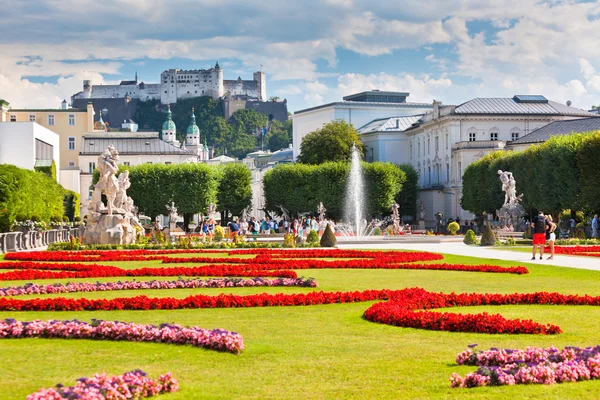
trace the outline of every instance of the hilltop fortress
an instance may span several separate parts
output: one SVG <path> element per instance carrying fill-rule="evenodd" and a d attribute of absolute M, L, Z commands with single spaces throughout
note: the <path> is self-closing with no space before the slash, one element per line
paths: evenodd
<path fill-rule="evenodd" d="M 160 99 L 162 104 L 175 104 L 178 100 L 203 96 L 209 96 L 217 99 L 225 97 L 235 100 L 256 100 L 262 102 L 266 102 L 266 78 L 264 72 L 258 71 L 253 74 L 253 80 L 243 80 L 239 77 L 235 80 L 223 80 L 223 70 L 217 62 L 214 67 L 209 69 L 189 70 L 169 69 L 161 73 L 160 83 L 151 84 L 142 82 L 138 83 L 137 74 L 134 81 L 123 81 L 118 85 L 92 85 L 89 80 L 83 80 L 83 91 L 79 92 L 72 96 L 72 104 L 78 99 L 121 99 L 128 98 L 143 101 Z"/>

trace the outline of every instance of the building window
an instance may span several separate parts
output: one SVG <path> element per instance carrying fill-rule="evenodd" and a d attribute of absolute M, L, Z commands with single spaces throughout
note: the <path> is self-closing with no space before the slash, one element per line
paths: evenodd
<path fill-rule="evenodd" d="M 418 141 L 418 153 L 417 153 L 419 157 L 421 154 L 421 143 L 422 142 Z"/>
<path fill-rule="evenodd" d="M 53 160 L 54 157 L 53 146 L 38 139 L 35 139 L 35 159 L 38 160 Z"/>
<path fill-rule="evenodd" d="M 88 171 L 90 174 L 94 174 L 93 173 L 96 168 L 96 166 L 95 162 L 89 162 L 89 166 Z"/>
<path fill-rule="evenodd" d="M 88 192 L 88 200 L 91 200 L 92 198 L 93 193 L 93 189 L 90 189 Z"/>
<path fill-rule="evenodd" d="M 490 140 L 493 141 L 497 141 L 498 139 L 498 132 L 491 132 L 490 135 Z"/>
<path fill-rule="evenodd" d="M 126 166 L 130 166 L 130 162 L 126 162 L 128 161 L 122 163 L 124 164 L 122 165 Z"/>
<path fill-rule="evenodd" d="M 445 136 L 445 148 L 448 149 L 449 147 L 449 136 L 447 133 Z"/>
<path fill-rule="evenodd" d="M 71 135 L 69 138 L 68 136 L 68 150 L 75 150 L 76 144 L 75 140 L 77 139 Z"/>
<path fill-rule="evenodd" d="M 435 139 L 435 151 L 438 152 L 439 150 L 439 137 L 436 136 Z"/>
<path fill-rule="evenodd" d="M 476 132 L 470 132 L 469 135 L 469 141 L 471 142 L 476 141 Z"/>
<path fill-rule="evenodd" d="M 428 155 L 432 154 L 430 152 L 430 138 L 428 138 L 427 141 L 427 153 Z"/>
<path fill-rule="evenodd" d="M 519 138 L 519 132 L 512 132 L 511 137 L 512 141 L 518 140 Z"/>
<path fill-rule="evenodd" d="M 31 122 L 35 122 L 36 120 L 36 116 L 34 114 L 30 114 L 32 115 L 29 115 L 29 121 Z"/>
<path fill-rule="evenodd" d="M 16 122 L 16 115 L 10 115 L 10 122 Z"/>
<path fill-rule="evenodd" d="M 55 124 L 55 116 L 53 114 L 49 114 L 51 115 L 48 115 L 48 125 L 50 126 L 54 126 Z"/>
<path fill-rule="evenodd" d="M 70 126 L 74 126 L 75 124 L 75 115 L 73 114 L 69 114 L 68 121 L 68 125 Z"/>
<path fill-rule="evenodd" d="M 149 161 L 148 160 L 147 164 L 153 164 L 153 162 Z"/>
<path fill-rule="evenodd" d="M 428 170 L 428 185 L 431 185 L 432 179 L 431 168 L 429 165 Z"/>
<path fill-rule="evenodd" d="M 450 181 L 450 167 L 449 163 L 446 163 L 446 182 L 449 183 Z"/>
<path fill-rule="evenodd" d="M 72 168 L 73 167 L 75 167 L 75 162 L 73 161 L 69 161 L 68 164 L 68 166 Z"/>
<path fill-rule="evenodd" d="M 166 164 L 164 165 L 170 165 L 173 163 L 168 161 L 164 163 Z"/>
<path fill-rule="evenodd" d="M 413 145 L 411 140 L 410 145 L 410 159 L 414 158 L 413 157 Z"/>

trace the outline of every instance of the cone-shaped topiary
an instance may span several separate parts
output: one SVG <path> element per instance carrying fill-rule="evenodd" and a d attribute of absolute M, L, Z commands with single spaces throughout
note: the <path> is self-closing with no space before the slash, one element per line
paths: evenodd
<path fill-rule="evenodd" d="M 326 228 L 322 236 L 320 241 L 320 245 L 323 247 L 335 247 L 337 244 L 337 240 L 329 224 L 327 224 Z"/>
<path fill-rule="evenodd" d="M 475 234 L 473 230 L 471 229 L 469 229 L 466 233 L 463 242 L 468 245 L 478 244 L 478 242 Z"/>
<path fill-rule="evenodd" d="M 319 245 L 319 239 L 318 232 L 314 230 L 311 230 L 308 235 L 306 240 L 308 244 L 312 247 L 318 247 Z"/>
<path fill-rule="evenodd" d="M 495 245 L 496 241 L 495 235 L 490 226 L 489 223 L 485 226 L 482 236 L 480 245 L 483 246 L 491 246 Z"/>

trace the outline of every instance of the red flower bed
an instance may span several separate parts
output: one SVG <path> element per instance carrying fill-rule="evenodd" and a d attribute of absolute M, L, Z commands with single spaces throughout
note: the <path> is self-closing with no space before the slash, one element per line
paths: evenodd
<path fill-rule="evenodd" d="M 554 248 L 555 254 L 562 254 L 582 256 L 600 257 L 600 246 L 555 246 Z M 545 251 L 549 252 L 550 248 L 545 246 Z"/>
<path fill-rule="evenodd" d="M 15 269 L 19 270 L 0 273 L 0 281 L 17 280 L 56 279 L 109 277 L 134 276 L 218 276 L 241 277 L 274 277 L 297 278 L 297 274 L 293 271 L 289 270 L 265 271 L 245 269 L 230 265 L 219 265 L 200 267 L 141 268 L 135 269 L 123 269 L 117 267 L 93 264 L 68 264 L 21 262 L 0 263 L 0 269 Z"/>
<path fill-rule="evenodd" d="M 180 299 L 172 298 L 152 298 L 140 296 L 130 298 L 100 299 L 77 299 L 57 298 L 22 300 L 7 298 L 0 298 L 0 311 L 52 311 L 137 310 L 201 308 L 224 308 L 313 305 L 388 300 L 388 302 L 375 304 L 365 312 L 364 317 L 368 320 L 397 326 L 431 330 L 484 333 L 537 334 L 555 334 L 562 333 L 560 327 L 548 324 L 541 324 L 530 320 L 506 319 L 498 314 L 461 314 L 432 312 L 431 309 L 462 306 L 531 304 L 552 305 L 600 305 L 600 297 L 568 295 L 543 292 L 524 294 L 518 293 L 505 295 L 469 293 L 457 294 L 432 293 L 420 288 L 413 288 L 401 290 L 370 290 L 359 292 L 314 292 L 298 294 L 262 294 L 242 296 L 223 294 L 217 296 L 195 295 Z"/>
<path fill-rule="evenodd" d="M 289 258 L 361 258 L 383 260 L 387 262 L 397 262 L 433 261 L 444 259 L 441 254 L 426 252 L 413 252 L 391 251 L 381 252 L 354 250 L 341 250 L 337 249 L 327 250 L 284 250 L 262 249 L 218 250 L 186 249 L 176 249 L 172 250 L 96 250 L 74 251 L 45 251 L 10 253 L 5 254 L 5 260 L 26 261 L 139 261 L 165 259 L 160 255 L 177 254 L 213 253 L 221 253 L 231 255 L 241 254 L 262 256 L 268 260 L 276 258 L 284 259 Z M 178 262 L 210 262 L 215 258 L 200 257 L 209 261 L 197 261 L 193 258 L 186 258 Z M 225 258 L 220 261 L 211 262 L 233 262 L 231 258 Z M 241 259 L 247 261 L 250 259 Z"/>

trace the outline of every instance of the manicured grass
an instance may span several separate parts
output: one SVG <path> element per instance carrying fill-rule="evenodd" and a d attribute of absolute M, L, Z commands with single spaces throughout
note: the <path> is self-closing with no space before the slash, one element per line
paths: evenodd
<path fill-rule="evenodd" d="M 276 307 L 233 309 L 86 312 L 2 312 L 0 318 L 33 319 L 79 319 L 88 321 L 94 318 L 156 324 L 171 322 L 208 328 L 218 327 L 242 333 L 247 349 L 239 356 L 183 346 L 160 344 L 78 340 L 21 339 L 0 340 L 1 364 L 0 399 L 19 399 L 43 386 L 48 387 L 57 383 L 72 384 L 77 378 L 103 371 L 118 374 L 140 367 L 153 376 L 169 371 L 181 382 L 181 392 L 160 397 L 170 399 L 204 399 L 361 398 L 419 399 L 440 398 L 513 399 L 517 398 L 574 399 L 600 398 L 600 382 L 594 381 L 548 386 L 541 385 L 468 389 L 450 389 L 448 379 L 454 371 L 463 375 L 475 368 L 455 365 L 455 355 L 472 343 L 478 343 L 480 348 L 499 347 L 524 348 L 528 346 L 584 346 L 600 344 L 600 307 L 538 306 L 513 306 L 454 308 L 443 311 L 470 313 L 486 311 L 502 313 L 506 318 L 521 318 L 560 325 L 564 334 L 552 336 L 528 335 L 492 335 L 427 331 L 376 324 L 362 319 L 363 313 L 373 302 L 302 307 Z M 521 263 L 530 269 L 530 274 L 522 275 L 445 271 L 391 270 L 298 270 L 299 275 L 316 277 L 320 288 L 250 288 L 123 291 L 36 296 L 21 296 L 17 298 L 60 297 L 111 298 L 137 295 L 182 297 L 192 294 L 249 293 L 303 293 L 311 290 L 342 291 L 391 288 L 420 287 L 433 291 L 453 292 L 496 292 L 501 293 L 547 291 L 578 294 L 600 295 L 600 272 Z M 508 262 L 447 255 L 443 262 L 471 264 L 520 265 Z M 161 266 L 160 261 L 122 263 L 106 262 L 100 263 L 128 267 Z M 21 285 L 26 281 L 0 282 L 0 286 Z M 115 281 L 123 278 L 88 279 L 88 281 Z M 86 281 L 86 278 L 62 281 Z"/>

